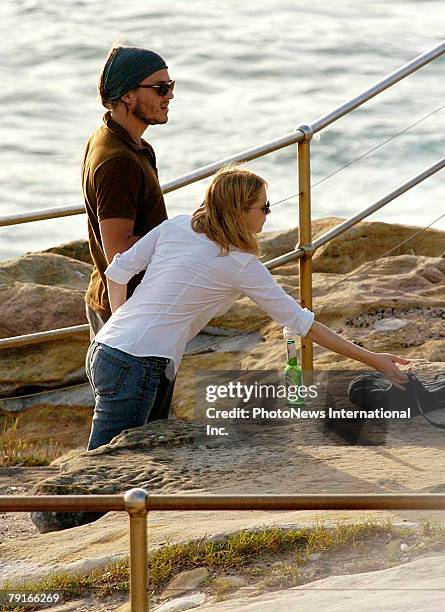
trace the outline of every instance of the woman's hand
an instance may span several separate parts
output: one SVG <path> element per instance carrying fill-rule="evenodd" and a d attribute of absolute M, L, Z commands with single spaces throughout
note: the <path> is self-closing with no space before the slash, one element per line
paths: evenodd
<path fill-rule="evenodd" d="M 388 353 L 373 353 L 372 359 L 370 363 L 371 366 L 379 371 L 397 387 L 403 389 L 405 384 L 408 380 L 406 374 L 398 368 L 397 364 L 406 365 L 410 365 L 410 360 Z"/>

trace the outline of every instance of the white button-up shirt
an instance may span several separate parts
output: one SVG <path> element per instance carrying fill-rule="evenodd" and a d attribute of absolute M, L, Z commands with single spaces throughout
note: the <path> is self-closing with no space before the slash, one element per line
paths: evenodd
<path fill-rule="evenodd" d="M 247 295 L 281 325 L 286 326 L 304 337 L 314 322 L 314 314 L 301 306 L 279 286 L 265 266 L 252 254 L 235 249 L 222 256 L 218 245 L 202 234 L 195 232 L 191 226 L 191 215 L 181 215 L 163 222 L 139 240 L 126 252 L 116 255 L 106 271 L 107 277 L 119 284 L 125 284 L 138 272 L 147 268 L 144 278 L 133 294 L 113 315 L 95 337 L 96 341 L 136 356 L 158 356 L 172 359 L 177 371 L 184 352 L 186 343 L 204 328 L 213 317 L 223 315 L 241 294 Z"/>

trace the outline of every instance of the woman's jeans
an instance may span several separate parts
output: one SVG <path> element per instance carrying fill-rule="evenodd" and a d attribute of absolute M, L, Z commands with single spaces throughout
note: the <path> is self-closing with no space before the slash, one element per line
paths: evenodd
<path fill-rule="evenodd" d="M 167 358 L 151 356 L 145 357 L 138 357 L 100 343 L 93 342 L 88 350 L 86 358 L 86 372 L 95 394 L 95 408 L 89 442 L 87 449 L 91 450 L 109 442 L 122 431 L 141 426 L 148 422 L 160 419 L 167 419 L 174 385 L 173 361 Z"/>

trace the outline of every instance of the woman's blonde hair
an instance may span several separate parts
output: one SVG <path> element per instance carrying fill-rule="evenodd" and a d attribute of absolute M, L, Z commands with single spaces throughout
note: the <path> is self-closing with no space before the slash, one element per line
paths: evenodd
<path fill-rule="evenodd" d="M 205 234 L 209 239 L 215 242 L 220 246 L 222 255 L 226 255 L 232 247 L 258 255 L 259 248 L 256 236 L 248 227 L 243 213 L 247 212 L 258 199 L 262 188 L 268 185 L 266 181 L 254 173 L 238 165 L 231 164 L 220 169 L 216 174 L 207 189 L 203 203 L 194 213 L 192 217 L 192 227 L 196 232 Z"/>

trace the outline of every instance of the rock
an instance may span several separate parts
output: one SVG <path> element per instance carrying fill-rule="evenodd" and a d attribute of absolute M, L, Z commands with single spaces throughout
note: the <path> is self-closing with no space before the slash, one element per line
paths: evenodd
<path fill-rule="evenodd" d="M 241 587 L 236 594 L 238 598 L 239 597 L 246 597 L 251 598 L 256 597 L 262 593 L 262 590 L 254 585 L 250 586 Z"/>
<path fill-rule="evenodd" d="M 299 231 L 297 227 L 285 230 L 281 230 L 274 232 L 267 232 L 260 234 L 259 239 L 260 248 L 262 255 L 261 260 L 266 261 L 274 258 L 287 252 L 294 250 L 299 240 Z M 343 221 L 341 218 L 331 217 L 332 218 L 314 219 L 312 223 L 312 231 L 313 237 L 319 236 Z"/>
<path fill-rule="evenodd" d="M 245 578 L 241 576 L 235 575 L 226 575 L 221 577 L 214 581 L 218 584 L 229 590 L 239 589 L 246 586 L 247 582 Z"/>
<path fill-rule="evenodd" d="M 400 352 L 400 348 L 418 347 L 424 344 L 432 335 L 434 338 L 434 330 L 439 328 L 443 325 L 441 321 L 435 322 L 411 321 L 409 324 L 391 332 L 385 331 L 374 331 L 369 334 L 366 339 L 366 348 L 372 348 L 372 350 L 383 351 Z M 414 356 L 418 357 L 418 354 Z"/>
<path fill-rule="evenodd" d="M 207 603 L 198 607 L 195 612 L 270 612 L 289 612 L 289 610 L 304 610 L 304 612 L 318 612 L 323 609 L 333 612 L 342 612 L 346 610 L 360 610 L 360 612 L 372 612 L 376 610 L 416 612 L 420 610 L 433 609 L 438 610 L 443 608 L 443 598 L 442 589 L 445 578 L 445 558 L 442 556 L 423 559 L 388 569 L 349 575 L 338 575 L 311 582 L 298 587 L 266 593 L 254 598 L 245 598 L 237 597 L 221 603 Z"/>
<path fill-rule="evenodd" d="M 78 612 L 81 608 L 79 607 L 83 604 L 88 604 L 87 600 L 80 600 L 82 601 L 76 600 L 78 601 L 74 601 L 68 602 L 59 606 L 53 607 L 51 607 L 51 612 Z M 128 607 L 129 612 L 131 612 L 129 609 Z"/>
<path fill-rule="evenodd" d="M 163 604 L 159 607 L 155 608 L 154 612 L 180 612 L 194 608 L 199 605 L 203 604 L 206 599 L 205 593 L 197 593 L 192 595 L 182 597 L 168 602 Z"/>
<path fill-rule="evenodd" d="M 95 403 L 93 390 L 88 382 L 83 384 L 76 384 L 67 388 L 57 389 L 50 391 L 41 392 L 5 399 L 0 398 L 0 411 L 9 412 L 21 412 L 37 406 L 45 405 L 59 407 L 70 406 L 94 408 Z M 84 380 L 85 376 L 83 368 L 79 368 L 77 372 L 66 374 L 68 375 L 56 384 L 68 384 L 68 382 L 76 383 L 79 380 Z M 46 381 L 40 386 L 51 386 Z M 38 385 L 31 385 L 34 387 Z"/>
<path fill-rule="evenodd" d="M 84 452 L 85 452 L 85 448 L 73 448 L 59 457 L 58 457 L 51 462 L 50 466 L 53 467 L 61 468 L 61 471 L 63 471 L 63 465 L 67 462 L 77 457 Z"/>
<path fill-rule="evenodd" d="M 221 544 L 226 542 L 228 538 L 227 534 L 215 534 L 207 537 L 206 540 L 207 542 L 217 544 Z"/>
<path fill-rule="evenodd" d="M 92 267 L 87 263 L 57 254 L 49 253 L 29 253 L 15 259 L 0 262 L 0 279 L 3 287 L 16 284 L 32 284 L 50 287 L 59 287 L 71 290 L 74 289 L 85 290 L 88 284 Z"/>
<path fill-rule="evenodd" d="M 189 481 L 187 470 L 175 463 L 165 471 L 164 466 L 149 458 L 146 453 L 157 449 L 160 455 L 171 454 L 171 449 L 178 446 L 191 447 L 195 445 L 197 436 L 204 436 L 204 424 L 197 423 L 163 420 L 122 433 L 109 444 L 89 452 L 85 452 L 62 464 L 60 477 L 45 479 L 34 488 L 34 493 L 41 495 L 50 494 L 62 494 L 121 493 L 135 486 L 155 490 L 174 491 L 178 488 L 185 488 L 185 484 Z M 64 512 L 35 512 L 30 516 L 41 533 L 76 527 L 100 518 L 104 513 Z M 126 461 L 122 462 L 122 448 L 128 456 Z M 90 475 L 95 472 L 94 482 L 89 479 L 88 471 Z M 80 473 L 86 467 L 87 471 L 82 478 Z"/>
<path fill-rule="evenodd" d="M 213 329 L 219 330 L 223 333 L 213 333 L 211 334 L 203 332 L 199 334 L 187 343 L 186 347 L 185 356 L 189 353 L 212 352 L 243 352 L 254 349 L 257 344 L 263 341 L 262 335 L 255 331 L 248 333 L 241 333 L 241 330 L 235 329 L 228 329 L 213 327 Z"/>
<path fill-rule="evenodd" d="M 443 297 L 445 293 L 445 283 L 432 283 L 423 277 L 419 271 L 426 263 L 440 270 L 443 266 L 443 259 L 436 257 L 417 257 L 410 255 L 388 257 L 377 261 L 369 268 L 365 266 L 357 268 L 353 276 L 347 278 L 338 285 L 335 277 L 323 275 L 314 275 L 314 307 L 317 313 L 317 319 L 335 328 L 359 315 L 372 313 L 376 316 L 383 309 L 393 309 L 393 316 L 398 317 L 398 313 L 406 309 L 418 308 L 422 309 L 443 307 Z"/>
<path fill-rule="evenodd" d="M 425 490 L 425 492 L 436 493 L 445 493 L 445 483 L 442 483 L 431 487 L 427 487 Z"/>
<path fill-rule="evenodd" d="M 298 228 L 292 228 L 287 230 L 272 232 L 265 232 L 259 235 L 259 239 L 261 258 L 262 261 L 266 261 L 274 258 L 287 252 L 294 250 L 298 240 Z"/>
<path fill-rule="evenodd" d="M 391 249 L 397 244 L 408 239 L 416 232 L 417 228 L 396 224 L 389 224 L 381 222 L 361 222 L 318 249 L 315 253 L 313 259 L 313 272 L 336 273 L 344 274 L 353 270 L 366 262 L 374 260 Z M 409 254 L 414 256 L 440 257 L 445 245 L 445 233 L 439 230 L 428 229 L 423 232 L 391 253 L 391 257 Z M 435 283 L 438 276 L 437 271 L 432 271 Z M 426 275 L 430 275 L 427 270 Z"/>
<path fill-rule="evenodd" d="M 53 253 L 37 253 L 24 256 L 13 260 L 0 263 L 0 282 L 3 286 L 0 295 L 0 338 L 9 337 L 86 323 L 84 293 L 89 281 L 91 266 L 86 263 Z M 85 380 L 84 367 L 84 357 L 89 341 L 88 332 L 85 335 L 18 348 L 0 351 L 0 395 L 21 395 L 33 391 L 56 387 Z"/>
<path fill-rule="evenodd" d="M 165 599 L 178 596 L 195 590 L 202 584 L 209 574 L 207 568 L 201 567 L 183 571 L 176 575 L 167 585 L 162 592 L 160 598 Z"/>
<path fill-rule="evenodd" d="M 93 522 L 104 516 L 105 512 L 47 512 L 36 511 L 31 513 L 31 519 L 35 526 L 36 526 L 40 533 L 47 533 L 76 527 Z"/>
<path fill-rule="evenodd" d="M 92 261 L 91 256 L 89 249 L 89 245 L 87 240 L 75 240 L 61 245 L 44 250 L 43 253 L 53 253 L 57 254 L 62 255 L 69 258 L 87 263 L 92 265 Z"/>
<path fill-rule="evenodd" d="M 2 429 L 7 435 L 0 436 L 0 444 L 5 451 L 7 456 L 9 451 L 3 445 L 3 440 L 8 440 L 9 448 L 17 450 L 23 458 L 32 457 L 54 463 L 54 469 L 47 470 L 42 467 L 30 468 L 31 467 L 1 468 L 0 475 L 7 469 L 6 475 L 11 476 L 11 482 L 14 484 L 23 477 L 27 480 L 36 469 L 35 477 L 31 479 L 35 483 L 57 473 L 60 466 L 63 462 L 73 457 L 73 452 L 77 455 L 84 452 L 91 428 L 92 409 L 75 406 L 54 406 L 43 405 L 36 406 L 17 415 L 0 412 L 0 420 Z M 17 469 L 17 474 L 11 471 Z"/>
<path fill-rule="evenodd" d="M 84 299 L 84 290 L 76 287 L 69 288 L 61 286 L 52 287 L 46 285 L 14 282 L 2 290 L 0 300 L 0 337 L 4 338 L 77 325 L 86 323 Z"/>
<path fill-rule="evenodd" d="M 390 319 L 376 320 L 373 325 L 373 328 L 378 331 L 385 332 L 396 331 L 404 327 L 409 324 L 409 321 L 396 318 L 392 318 Z"/>
<path fill-rule="evenodd" d="M 384 308 L 380 308 L 374 312 L 366 313 L 362 313 L 346 321 L 347 326 L 367 328 L 372 327 L 373 321 L 391 318 L 393 318 L 395 313 L 403 314 L 403 318 L 410 321 L 414 321 L 436 319 L 445 319 L 445 308 L 426 306 L 427 307 L 395 308 L 397 307 Z M 344 331 L 344 329 L 340 329 L 340 331 Z"/>
<path fill-rule="evenodd" d="M 12 349 L 4 349 L 0 351 L 0 396 L 9 397 L 13 395 L 20 396 L 42 392 L 48 389 L 54 389 L 68 385 L 78 384 L 86 381 L 84 366 L 86 352 L 89 345 L 89 334 L 79 336 Z M 32 398 L 26 398 L 5 403 L 5 410 L 26 408 L 35 404 Z M 44 401 L 43 396 L 33 398 L 39 403 Z M 90 398 L 89 392 L 84 391 L 85 399 Z M 62 403 L 70 400 L 62 400 Z"/>
<path fill-rule="evenodd" d="M 427 357 L 429 361 L 434 362 L 445 362 L 445 340 L 435 342 L 429 346 L 427 353 Z"/>
<path fill-rule="evenodd" d="M 54 531 L 58 531 L 86 524 L 95 521 L 104 516 L 105 512 L 84 512 L 80 511 L 76 512 L 37 511 L 31 513 L 31 519 L 38 529 L 40 533 L 46 533 Z M 59 485 L 59 494 L 84 495 L 88 494 L 88 489 L 85 487 L 74 485 L 64 488 Z M 64 469 L 64 463 L 60 468 Z"/>
<path fill-rule="evenodd" d="M 420 274 L 425 278 L 432 283 L 440 283 L 444 281 L 444 275 L 442 271 L 436 268 L 430 266 L 426 266 L 420 270 Z"/>

